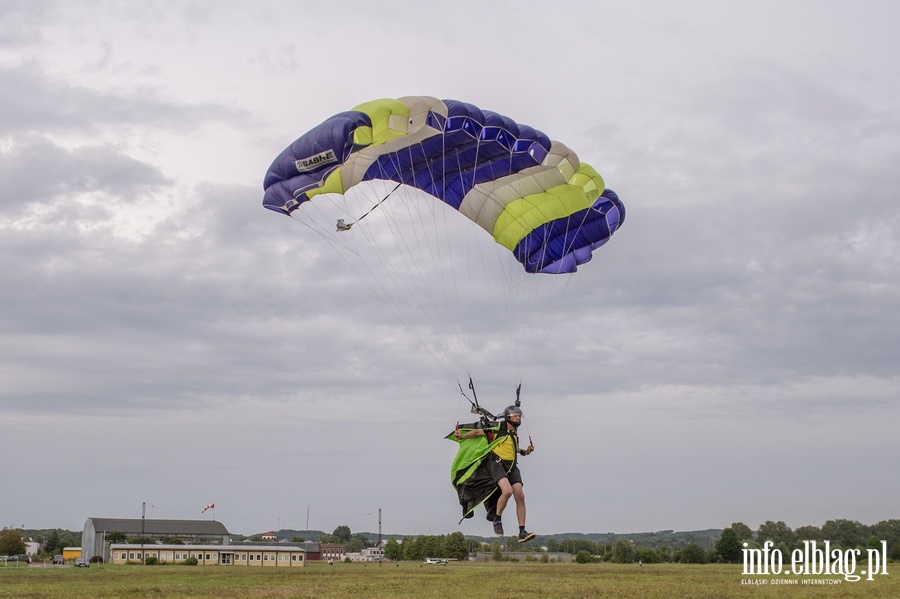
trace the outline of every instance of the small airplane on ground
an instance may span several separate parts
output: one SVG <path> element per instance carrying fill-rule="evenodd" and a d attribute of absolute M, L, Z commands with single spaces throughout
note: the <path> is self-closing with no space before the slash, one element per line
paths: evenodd
<path fill-rule="evenodd" d="M 447 565 L 449 560 L 444 558 L 432 558 L 426 557 L 425 562 L 426 564 L 441 565 Z"/>

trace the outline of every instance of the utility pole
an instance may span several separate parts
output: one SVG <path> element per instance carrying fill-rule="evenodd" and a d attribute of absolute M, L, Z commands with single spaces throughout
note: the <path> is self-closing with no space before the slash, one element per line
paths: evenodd
<path fill-rule="evenodd" d="M 142 507 L 141 530 L 141 554 L 142 564 L 146 566 L 146 560 L 144 548 L 145 521 L 146 502 L 142 502 Z"/>

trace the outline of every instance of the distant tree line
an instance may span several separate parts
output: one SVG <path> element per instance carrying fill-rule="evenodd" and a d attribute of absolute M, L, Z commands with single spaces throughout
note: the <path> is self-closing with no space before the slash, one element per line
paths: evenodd
<path fill-rule="evenodd" d="M 396 561 L 405 560 L 419 561 L 429 557 L 434 558 L 448 558 L 462 560 L 467 560 L 470 553 L 473 549 L 473 542 L 467 541 L 462 532 L 455 532 L 448 535 L 422 535 L 414 538 L 410 537 L 403 540 L 402 544 L 391 538 L 385 545 L 385 558 Z"/>
<path fill-rule="evenodd" d="M 723 561 L 733 562 L 742 559 L 743 544 L 747 543 L 748 548 L 761 548 L 768 540 L 785 555 L 796 549 L 802 549 L 804 541 L 815 541 L 819 543 L 828 540 L 832 548 L 851 549 L 881 548 L 881 540 L 887 543 L 888 558 L 894 560 L 900 559 L 900 519 L 883 520 L 873 525 L 866 525 L 856 521 L 844 519 L 827 520 L 821 527 L 811 526 L 802 526 L 793 530 L 782 521 L 767 521 L 760 525 L 755 533 L 745 524 L 738 522 L 723 530 L 716 545 L 716 551 Z"/>
<path fill-rule="evenodd" d="M 385 558 L 394 561 L 407 560 L 420 561 L 428 557 L 466 560 L 470 554 L 487 549 L 493 553 L 495 559 L 503 559 L 503 552 L 568 553 L 574 555 L 577 562 L 650 563 L 668 562 L 695 563 L 740 562 L 745 542 L 748 548 L 760 548 L 768 540 L 785 555 L 801 547 L 804 541 L 829 541 L 833 548 L 850 549 L 880 548 L 882 539 L 887 542 L 888 559 L 900 560 L 900 519 L 885 520 L 872 525 L 844 519 L 827 520 L 821 527 L 802 526 L 792 530 L 784 521 L 766 521 L 755 530 L 739 521 L 720 531 L 713 530 L 678 533 L 667 531 L 617 536 L 611 533 L 592 535 L 557 535 L 538 538 L 527 546 L 519 545 L 513 537 L 487 542 L 473 538 L 468 539 L 460 532 L 443 535 L 426 535 L 401 537 L 401 542 L 392 537 L 385 543 Z M 59 528 L 40 531 L 28 531 L 30 537 L 41 543 L 40 556 L 50 556 L 61 553 L 63 547 L 80 545 L 80 536 Z M 353 533 L 347 525 L 340 525 L 330 534 L 316 533 L 318 543 L 340 543 L 347 553 L 359 552 L 373 544 L 370 533 Z M 25 552 L 26 531 L 18 529 L 3 529 L 0 533 L 0 555 L 17 555 Z M 128 538 L 122 533 L 107 533 L 108 542 L 155 543 L 154 539 Z M 290 540 L 296 542 L 306 541 L 305 536 L 294 535 Z M 253 535 L 250 540 L 261 540 L 261 535 Z M 167 543 L 180 543 L 175 539 L 168 539 Z M 599 537 L 604 540 L 593 540 L 589 537 Z"/>
<path fill-rule="evenodd" d="M 803 526 L 793 530 L 784 521 L 766 521 L 754 531 L 744 523 L 737 522 L 722 530 L 713 546 L 705 548 L 693 542 L 681 547 L 645 547 L 632 540 L 618 537 L 613 543 L 582 546 L 566 541 L 560 546 L 576 548 L 576 561 L 607 561 L 619 563 L 651 562 L 707 563 L 738 562 L 742 560 L 744 546 L 755 549 L 770 541 L 786 555 L 795 549 L 801 549 L 805 540 L 821 542 L 828 540 L 832 548 L 851 549 L 881 548 L 881 540 L 887 543 L 888 559 L 900 560 L 900 519 L 881 521 L 874 525 L 866 525 L 853 520 L 838 519 L 826 521 L 821 527 Z"/>
<path fill-rule="evenodd" d="M 408 537 L 401 543 L 392 538 L 385 545 L 385 558 L 393 560 L 420 560 L 431 557 L 466 559 L 470 553 L 487 549 L 496 561 L 504 560 L 503 551 L 528 551 L 536 553 L 571 553 L 579 563 L 600 562 L 625 563 L 690 563 L 694 564 L 740 562 L 745 542 L 748 548 L 759 548 L 767 541 L 771 541 L 786 554 L 794 549 L 801 548 L 804 541 L 829 541 L 832 548 L 880 548 L 882 539 L 887 542 L 889 560 L 900 560 L 900 520 L 885 520 L 873 525 L 866 525 L 853 520 L 828 520 L 822 527 L 803 526 L 793 530 L 782 521 L 766 521 L 754 531 L 744 523 L 737 522 L 721 531 L 717 538 L 708 536 L 708 542 L 691 542 L 673 546 L 647 546 L 641 541 L 658 542 L 652 535 L 640 540 L 618 537 L 608 542 L 598 542 L 583 538 L 537 538 L 535 544 L 523 546 L 510 539 L 495 541 L 486 547 L 482 542 L 466 538 L 458 532 L 449 535 Z"/>

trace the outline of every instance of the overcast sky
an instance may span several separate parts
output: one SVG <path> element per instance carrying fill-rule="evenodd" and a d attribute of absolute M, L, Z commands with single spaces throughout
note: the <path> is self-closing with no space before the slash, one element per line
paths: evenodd
<path fill-rule="evenodd" d="M 868 523 L 897 517 L 900 350 L 900 65 L 896 35 L 898 3 L 795 2 L 456 2 L 453 7 L 412 1 L 346 2 L 255 1 L 113 2 L 0 0 L 0 446 L 0 525 L 81 530 L 87 517 L 140 517 L 144 501 L 150 518 L 198 518 L 208 502 L 231 533 L 251 534 L 277 528 L 376 531 L 381 507 L 384 534 L 491 534 L 482 517 L 462 523 L 448 472 L 456 446 L 442 438 L 469 407 L 453 380 L 359 279 L 299 223 L 262 208 L 262 179 L 273 158 L 292 140 L 333 114 L 375 98 L 426 95 L 464 100 L 537 127 L 594 165 L 627 206 L 626 224 L 585 269 L 560 321 L 528 363 L 522 403 L 536 452 L 522 461 L 530 529 L 540 533 L 690 530 L 782 519 L 793 528 L 842 517 Z M 480 401 L 496 411 L 512 401 L 514 382 L 495 377 L 491 360 L 475 359 Z"/>

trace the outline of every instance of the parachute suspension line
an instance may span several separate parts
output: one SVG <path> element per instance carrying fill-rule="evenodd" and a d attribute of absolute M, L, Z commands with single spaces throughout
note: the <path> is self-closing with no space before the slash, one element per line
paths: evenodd
<path fill-rule="evenodd" d="M 336 228 L 339 231 L 349 231 L 352 226 L 362 220 L 391 196 L 401 185 L 399 182 L 392 190 L 361 216 L 353 222 L 347 223 L 342 219 L 337 219 Z"/>
<path fill-rule="evenodd" d="M 430 310 L 423 310 L 432 324 L 434 330 L 444 332 L 440 342 L 443 348 L 450 350 L 448 357 L 453 359 L 465 371 L 469 370 L 466 346 L 461 340 L 460 328 L 463 324 L 458 314 L 460 280 L 455 271 L 456 263 L 452 255 L 454 247 L 449 219 L 451 209 L 438 199 L 404 188 L 412 200 L 403 202 L 410 223 L 414 224 L 416 248 L 406 247 L 410 263 L 415 270 L 415 279 L 422 284 L 417 294 L 431 302 Z M 410 238 L 408 235 L 398 235 L 397 241 L 406 245 Z M 399 172 L 402 165 L 394 164 L 395 169 Z M 441 322 L 435 323 L 434 318 Z"/>
<path fill-rule="evenodd" d="M 578 268 L 575 272 L 563 274 L 552 275 L 553 282 L 557 284 L 559 290 L 554 292 L 553 296 L 558 304 L 554 309 L 544 310 L 539 310 L 538 313 L 548 315 L 540 332 L 540 343 L 544 342 L 556 327 L 563 315 L 568 313 L 566 307 L 574 296 L 574 292 L 582 277 L 582 272 Z M 573 229 L 578 230 L 584 223 L 588 215 L 586 211 L 581 221 L 574 225 L 571 218 L 567 219 L 564 238 L 568 237 L 569 232 Z M 568 254 L 574 246 L 574 238 L 564 250 L 563 254 Z"/>
<path fill-rule="evenodd" d="M 460 315 L 455 320 L 458 329 L 457 338 L 462 350 L 463 365 L 467 373 L 471 373 L 472 368 L 471 349 L 473 345 L 474 323 L 472 316 L 472 305 L 474 290 L 471 262 L 473 246 L 470 241 L 473 224 L 469 221 L 465 223 L 466 237 L 466 243 L 460 247 L 465 252 L 464 261 L 460 262 L 456 255 L 457 254 L 450 238 L 446 237 L 452 280 L 460 283 L 454 286 L 456 311 Z M 464 169 L 460 161 L 460 154 L 456 154 L 456 166 L 457 172 L 462 179 Z M 464 266 L 464 277 L 455 271 Z M 444 231 L 448 231 L 445 226 Z"/>
<path fill-rule="evenodd" d="M 310 218 L 311 224 L 305 219 L 296 217 L 297 211 L 291 214 L 295 221 L 314 231 L 327 241 L 341 258 L 367 286 L 403 326 L 421 343 L 450 380 L 456 380 L 456 376 L 444 363 L 422 336 L 422 332 L 408 317 L 411 312 L 418 317 L 428 319 L 430 312 L 421 305 L 422 294 L 413 290 L 398 295 L 393 292 L 410 286 L 416 282 L 410 277 L 405 277 L 385 255 L 385 248 L 380 245 L 383 241 L 376 237 L 376 231 L 385 229 L 378 227 L 357 227 L 354 234 L 343 235 L 332 227 L 327 227 L 328 218 Z M 384 193 L 366 186 L 358 186 L 340 199 L 356 205 L 371 198 L 370 202 L 385 199 Z M 323 194 L 314 202 L 304 202 L 303 206 L 316 213 L 325 214 L 321 207 L 327 198 L 329 206 L 346 214 L 342 203 Z M 381 210 L 380 214 L 393 231 L 395 239 L 405 239 L 403 235 L 398 235 L 396 222 L 391 219 L 390 211 Z M 383 267 L 381 271 L 375 269 L 379 264 Z"/>
<path fill-rule="evenodd" d="M 444 254 L 441 249 L 440 244 L 444 232 L 442 227 L 438 225 L 436 212 L 439 208 L 433 199 L 423 197 L 417 197 L 405 204 L 410 221 L 415 223 L 415 239 L 417 243 L 416 258 L 413 262 L 418 280 L 422 283 L 421 295 L 429 302 L 428 313 L 433 315 L 439 321 L 433 329 L 439 333 L 440 342 L 444 347 L 448 343 L 455 348 L 458 356 L 457 338 L 453 326 L 453 314 L 447 307 L 447 293 L 453 290 L 452 285 L 453 279 L 448 277 L 442 265 Z M 439 304 L 444 304 L 444 309 L 439 309 Z M 454 357 L 454 351 L 449 356 Z"/>
<path fill-rule="evenodd" d="M 548 315 L 541 333 L 541 341 L 543 342 L 556 327 L 564 314 L 569 314 L 567 308 L 572 299 L 575 295 L 575 291 L 582 278 L 582 272 L 579 268 L 574 272 L 556 275 L 552 275 L 553 281 L 558 284 L 558 290 L 553 293 L 557 305 L 552 309 L 541 313 Z M 567 237 L 572 225 L 571 218 L 567 220 L 567 228 L 564 235 Z M 565 254 L 572 250 L 573 244 L 565 248 Z M 577 225 L 576 229 L 582 225 L 584 221 Z"/>
<path fill-rule="evenodd" d="M 300 209 L 292 211 L 289 215 L 291 219 L 305 227 L 324 239 L 333 247 L 338 250 L 342 249 L 353 254 L 357 254 L 350 244 L 342 243 L 327 230 L 323 230 L 322 226 L 316 226 L 317 223 L 322 222 L 323 215 L 320 219 L 306 219 L 297 217 L 301 210 L 305 212 L 314 211 L 321 215 L 325 214 L 320 205 L 321 204 L 309 201 L 300 204 Z M 334 203 L 335 208 L 340 206 L 336 203 Z M 343 257 L 343 253 L 337 252 Z"/>
<path fill-rule="evenodd" d="M 468 372 L 467 359 L 459 361 L 460 356 L 466 357 L 467 348 L 460 341 L 460 320 L 455 313 L 459 311 L 459 287 L 456 275 L 451 276 L 456 260 L 447 260 L 454 244 L 449 241 L 452 235 L 447 225 L 439 222 L 448 218 L 451 208 L 437 205 L 438 201 L 410 187 L 397 184 L 386 194 L 377 192 L 376 188 L 388 175 L 382 172 L 383 178 L 354 188 L 344 195 L 357 201 L 368 192 L 371 203 L 365 215 L 374 214 L 374 208 L 381 205 L 378 214 L 383 226 L 355 228 L 356 235 L 336 233 L 333 227 L 328 240 L 338 239 L 342 247 L 353 241 L 358 243 L 351 251 L 369 276 L 362 277 L 379 298 L 436 360 L 451 380 L 456 380 L 447 364 L 448 358 L 453 358 Z M 382 204 L 391 194 L 404 196 L 404 202 Z M 401 172 L 402 166 L 399 159 L 393 164 L 394 172 Z M 446 333 L 437 337 L 430 336 L 428 330 Z M 395 297 L 387 288 L 402 291 Z M 356 261 L 351 265 L 359 275 L 360 271 Z M 375 271 L 378 262 L 384 269 Z M 423 210 L 431 210 L 430 216 Z M 430 325 L 420 327 L 417 323 Z M 448 356 L 446 349 L 452 350 Z"/>
<path fill-rule="evenodd" d="M 553 275 L 538 273 L 529 273 L 521 268 L 507 271 L 510 300 L 506 304 L 510 308 L 511 334 L 515 347 L 519 381 L 524 380 L 532 358 L 543 345 L 566 311 L 563 307 L 571 297 L 571 293 L 580 277 L 581 273 L 573 273 Z M 534 242 L 540 245 L 547 243 L 548 238 Z"/>
<path fill-rule="evenodd" d="M 410 205 L 415 204 L 417 209 L 422 209 L 422 199 L 409 188 L 403 188 L 404 201 L 395 206 L 394 210 L 383 212 L 387 228 L 392 237 L 393 247 L 399 251 L 403 259 L 398 263 L 392 260 L 378 241 L 370 238 L 372 254 L 380 260 L 394 286 L 400 290 L 405 290 L 397 300 L 406 303 L 408 310 L 403 310 L 402 317 L 397 317 L 437 362 L 452 381 L 455 377 L 435 352 L 432 344 L 424 335 L 427 330 L 440 330 L 440 325 L 434 320 L 442 315 L 425 303 L 435 294 L 427 289 L 427 270 L 423 268 L 422 261 L 430 259 L 430 255 L 424 251 L 423 233 L 420 227 L 412 227 L 413 238 L 408 234 L 407 227 L 398 222 L 394 212 L 406 211 L 408 222 L 412 222 L 413 214 Z M 427 323 L 427 327 L 418 327 L 409 320 L 416 320 Z"/>

